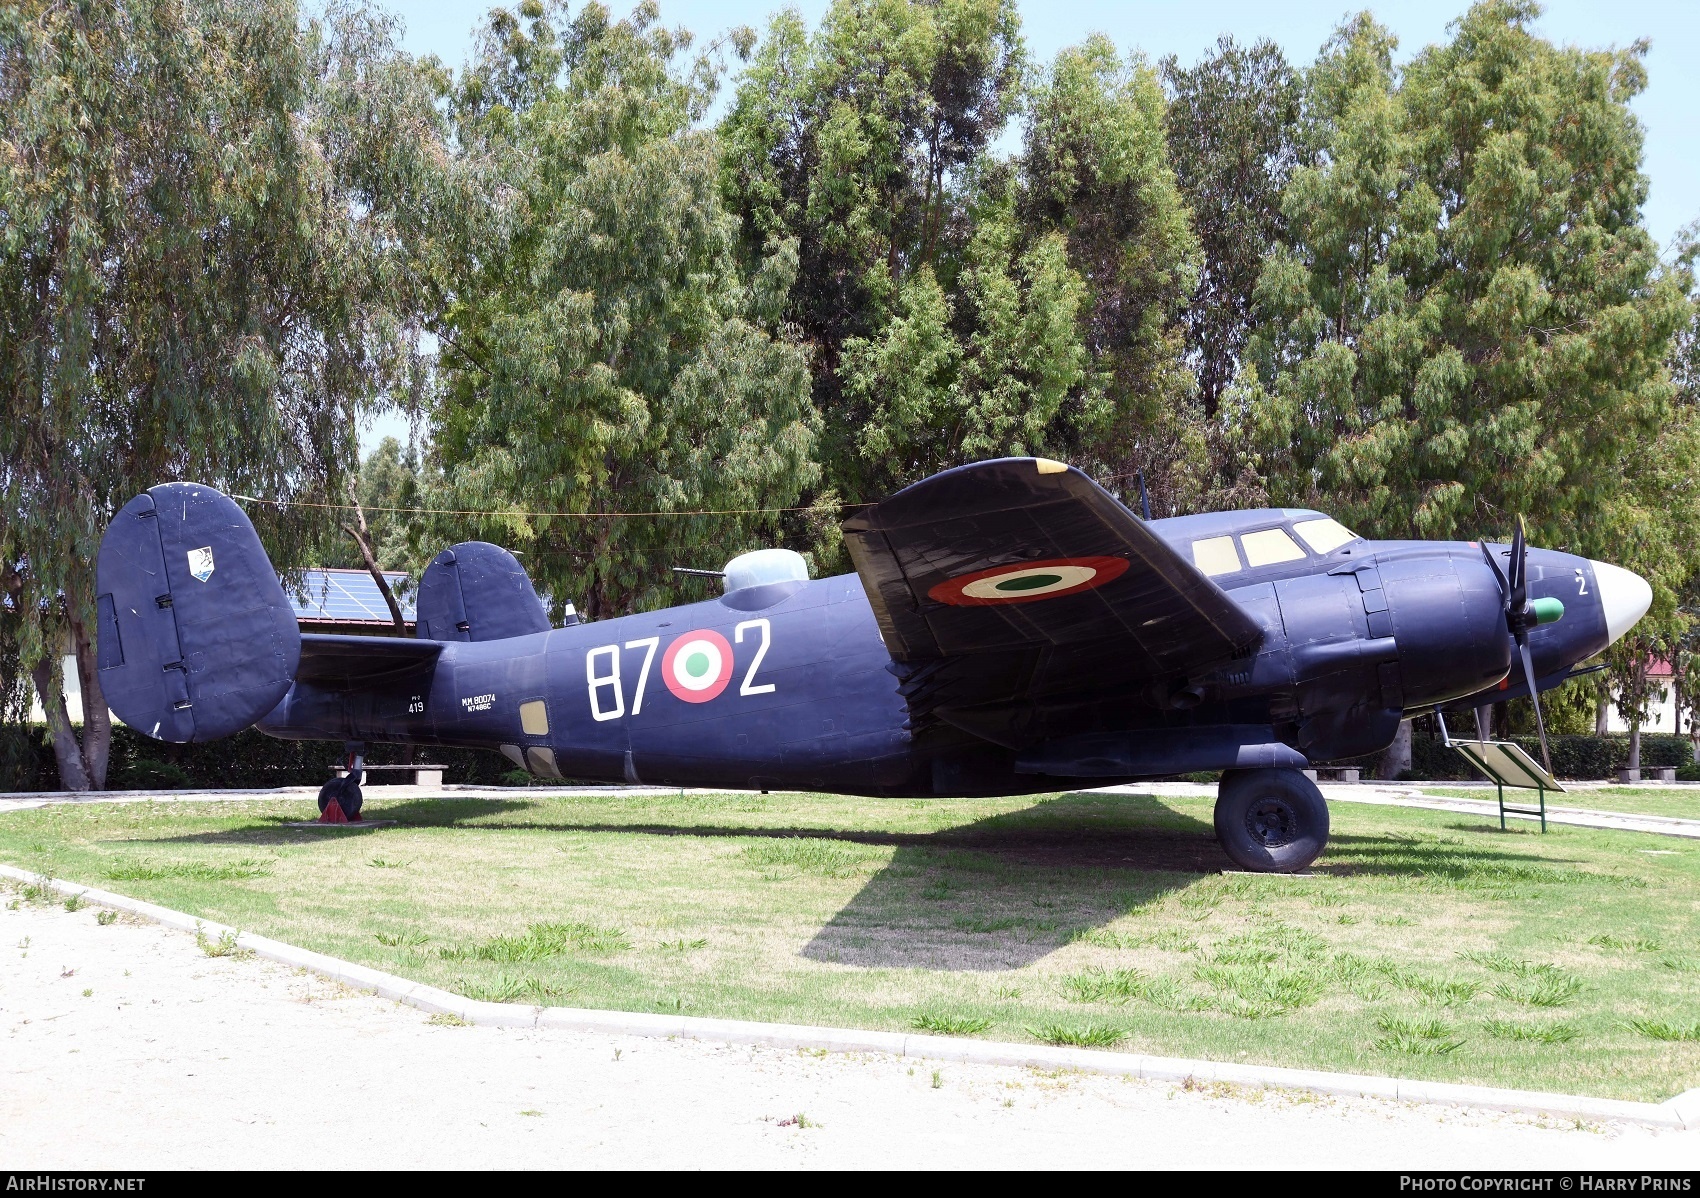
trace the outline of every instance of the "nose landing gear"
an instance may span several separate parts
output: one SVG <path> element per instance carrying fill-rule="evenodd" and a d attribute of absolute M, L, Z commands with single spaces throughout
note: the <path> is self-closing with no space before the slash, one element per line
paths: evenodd
<path fill-rule="evenodd" d="M 1227 771 L 1222 775 L 1214 817 L 1215 830 L 1223 848 L 1234 862 L 1247 871 L 1289 873 L 1305 870 L 1321 853 L 1327 842 L 1329 827 L 1328 807 L 1315 783 L 1295 769 L 1248 769 Z"/>

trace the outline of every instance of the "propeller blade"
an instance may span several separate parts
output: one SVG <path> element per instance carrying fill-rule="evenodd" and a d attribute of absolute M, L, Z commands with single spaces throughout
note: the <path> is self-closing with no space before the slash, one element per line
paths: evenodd
<path fill-rule="evenodd" d="M 1509 578 L 1511 589 L 1508 606 L 1510 612 L 1521 613 L 1527 602 L 1527 549 L 1523 517 L 1519 515 L 1511 550 Z"/>
<path fill-rule="evenodd" d="M 1543 764 L 1549 775 L 1553 772 L 1541 705 L 1532 663 L 1532 655 L 1526 635 L 1518 637 L 1524 671 L 1535 713 L 1542 755 Z"/>
<path fill-rule="evenodd" d="M 1502 597 L 1508 600 L 1510 592 L 1510 585 L 1490 545 L 1485 540 L 1479 543 L 1485 560 L 1492 570 L 1498 582 Z"/>

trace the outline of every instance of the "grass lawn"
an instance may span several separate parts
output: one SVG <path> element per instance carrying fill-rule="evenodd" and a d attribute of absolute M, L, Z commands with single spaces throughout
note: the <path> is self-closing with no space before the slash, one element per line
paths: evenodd
<path fill-rule="evenodd" d="M 1610 786 L 1606 787 L 1573 790 L 1560 794 L 1548 794 L 1548 805 L 1700 820 L 1700 787 L 1646 787 Z M 1421 785 L 1425 794 L 1495 801 L 1493 788 L 1462 788 L 1428 785 Z M 1533 805 L 1536 799 L 1534 791 L 1520 792 L 1507 790 L 1507 802 L 1516 805 Z"/>
<path fill-rule="evenodd" d="M 402 825 L 356 834 L 282 828 L 304 805 L 263 802 L 52 806 L 0 816 L 0 861 L 119 891 L 484 999 L 1109 1045 L 1131 1050 L 1659 1100 L 1700 1083 L 1700 845 L 1668 838 L 1557 826 L 1546 835 L 1443 812 L 1338 804 L 1332 844 L 1311 878 L 1232 875 L 1211 833 L 1211 801 L 1114 795 L 907 802 L 790 794 L 387 800 L 374 787 L 366 811 Z M 19 887 L 8 901 L 46 901 Z"/>

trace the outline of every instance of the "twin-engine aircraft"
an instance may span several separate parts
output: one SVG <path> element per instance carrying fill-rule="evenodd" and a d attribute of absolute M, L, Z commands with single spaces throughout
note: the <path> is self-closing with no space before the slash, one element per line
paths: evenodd
<path fill-rule="evenodd" d="M 731 560 L 717 600 L 554 629 L 521 565 L 505 549 L 475 541 L 442 552 L 419 580 L 416 639 L 303 634 L 248 517 L 225 495 L 192 483 L 158 485 L 124 506 L 105 535 L 98 562 L 99 669 L 108 705 L 131 727 L 165 742 L 208 741 L 253 726 L 282 739 L 490 747 L 540 778 L 888 796 L 970 796 L 1030 793 L 1221 769 L 1214 825 L 1227 855 L 1249 871 L 1301 871 L 1326 845 L 1329 811 L 1306 767 L 1384 749 L 1406 715 L 1544 691 L 1628 631 L 1652 600 L 1647 582 L 1622 568 L 1555 551 L 1460 542 L 1366 541 L 1318 511 L 1266 508 L 1144 521 L 1078 470 L 1043 458 L 984 461 L 934 475 L 847 519 L 842 530 L 857 572 L 813 581 L 800 555 L 770 548 Z M 320 795 L 357 819 L 362 800 L 358 769 Z"/>

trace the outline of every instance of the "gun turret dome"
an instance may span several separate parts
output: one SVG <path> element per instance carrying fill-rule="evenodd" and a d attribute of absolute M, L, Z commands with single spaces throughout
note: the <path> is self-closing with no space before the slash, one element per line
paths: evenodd
<path fill-rule="evenodd" d="M 786 549 L 770 548 L 742 554 L 727 562 L 724 569 L 724 589 L 727 594 L 746 588 L 784 582 L 806 582 L 809 578 L 807 562 L 801 554 Z"/>

